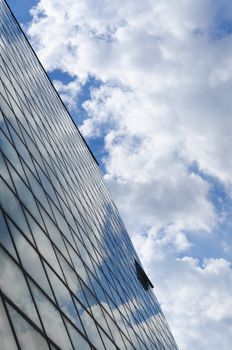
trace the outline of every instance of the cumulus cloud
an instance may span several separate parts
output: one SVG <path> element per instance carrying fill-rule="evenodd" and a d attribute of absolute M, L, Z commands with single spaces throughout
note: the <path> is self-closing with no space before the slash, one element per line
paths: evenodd
<path fill-rule="evenodd" d="M 144 238 L 137 236 L 133 239 L 135 246 L 139 249 L 141 256 L 146 268 L 154 282 L 155 288 L 158 298 L 164 301 L 161 306 L 171 325 L 179 345 L 180 349 L 215 349 L 220 346 L 223 349 L 229 349 L 231 344 L 232 330 L 231 326 L 232 322 L 232 316 L 231 312 L 232 308 L 231 296 L 232 286 L 232 273 L 230 263 L 224 259 L 205 259 L 201 262 L 197 259 L 186 256 L 182 258 L 174 259 L 168 252 L 168 248 L 166 244 L 151 236 Z"/>
<path fill-rule="evenodd" d="M 28 33 L 46 70 L 60 69 L 76 79 L 66 87 L 61 81 L 55 84 L 69 106 L 75 106 L 79 86 L 84 85 L 91 75 L 101 83 L 91 89 L 90 96 L 82 105 L 86 112 L 86 118 L 80 126 L 82 133 L 88 138 L 103 137 L 105 146 L 104 159 L 105 177 L 140 254 L 157 283 L 156 289 L 181 349 L 227 349 L 232 337 L 229 325 L 231 318 L 230 305 L 228 301 L 228 291 L 232 286 L 225 281 L 231 279 L 231 269 L 222 252 L 220 257 L 212 256 L 201 264 L 191 256 L 191 249 L 204 236 L 213 241 L 223 222 L 230 219 L 231 212 L 220 211 L 212 198 L 212 192 L 216 198 L 215 181 L 221 184 L 224 192 L 220 202 L 226 201 L 232 194 L 232 153 L 230 141 L 232 126 L 231 112 L 232 108 L 231 92 L 232 82 L 232 42 L 231 29 L 232 7 L 230 1 L 170 1 L 164 0 L 148 1 L 119 1 L 64 0 L 61 4 L 53 0 L 40 0 L 32 10 L 33 19 L 28 28 Z M 223 247 L 229 247 L 228 234 L 223 233 Z M 219 327 L 222 337 L 214 330 Z M 208 345 L 204 333 L 208 334 Z M 191 299 L 191 307 L 186 306 Z M 188 325 L 185 331 L 182 324 Z"/>
<path fill-rule="evenodd" d="M 77 108 L 77 100 L 80 90 L 81 87 L 79 82 L 76 80 L 70 82 L 66 84 L 63 83 L 59 80 L 53 80 L 53 84 L 63 101 L 70 110 L 75 110 L 73 109 Z"/>

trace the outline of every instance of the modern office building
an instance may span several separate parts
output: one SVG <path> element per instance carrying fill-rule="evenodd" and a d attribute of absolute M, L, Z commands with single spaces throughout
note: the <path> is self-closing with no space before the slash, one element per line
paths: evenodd
<path fill-rule="evenodd" d="M 145 273 L 115 206 L 105 185 L 98 165 L 95 159 L 51 83 L 31 47 L 4 0 L 0 0 L 0 16 L 1 46 L 0 50 L 1 82 L 0 93 L 1 103 L 0 126 L 1 161 L 0 266 L 0 346 L 1 350 L 96 349 L 102 350 L 125 349 L 138 349 L 177 350 L 176 344 L 152 289 L 152 284 Z"/>

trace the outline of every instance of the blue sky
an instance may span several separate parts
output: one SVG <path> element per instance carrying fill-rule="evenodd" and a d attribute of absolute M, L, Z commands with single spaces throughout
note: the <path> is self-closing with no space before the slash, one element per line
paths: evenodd
<path fill-rule="evenodd" d="M 191 0 L 184 4 L 176 0 L 137 1 L 127 0 L 120 3 L 97 1 L 93 7 L 90 0 L 64 1 L 60 4 L 53 0 L 35 1 L 8 1 L 17 18 L 25 27 L 29 38 L 46 70 L 101 166 L 102 172 L 125 222 L 133 242 L 155 286 L 155 291 L 181 350 L 229 350 L 231 344 L 232 310 L 231 294 L 232 288 L 232 238 L 231 234 L 232 222 L 232 158 L 231 143 L 232 121 L 231 114 L 232 62 L 232 3 L 226 0 L 198 2 Z M 183 324 L 191 331 L 183 332 Z M 28 11 L 36 4 L 31 16 Z"/>
<path fill-rule="evenodd" d="M 30 21 L 31 20 L 30 9 L 35 5 L 39 2 L 38 1 L 30 0 L 17 1 L 13 0 L 9 0 L 8 3 L 8 4 L 19 22 L 24 24 Z"/>

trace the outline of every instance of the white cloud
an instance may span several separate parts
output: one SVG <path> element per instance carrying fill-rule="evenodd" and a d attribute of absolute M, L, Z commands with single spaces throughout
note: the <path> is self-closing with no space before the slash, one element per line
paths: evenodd
<path fill-rule="evenodd" d="M 116 1 L 64 0 L 61 5 L 55 0 L 41 0 L 32 12 L 34 18 L 28 32 L 46 69 L 50 70 L 58 68 L 76 77 L 75 81 L 84 84 L 90 75 L 101 81 L 101 85 L 91 91 L 91 98 L 83 104 L 88 116 L 80 128 L 87 137 L 104 136 L 107 156 L 104 160 L 106 172 L 105 177 L 134 241 L 139 242 L 138 249 L 157 283 L 156 289 L 182 350 L 189 349 L 227 349 L 232 336 L 228 324 L 232 314 L 228 296 L 228 291 L 232 286 L 225 281 L 232 276 L 227 261 L 219 259 L 206 260 L 203 265 L 189 257 L 175 260 L 179 254 L 191 256 L 191 248 L 196 244 L 194 236 L 208 235 L 210 241 L 214 241 L 214 234 L 225 219 L 229 220 L 230 215 L 222 215 L 210 199 L 213 188 L 213 181 L 209 181 L 209 177 L 215 178 L 223 187 L 229 197 L 232 192 L 232 150 L 230 141 L 232 126 L 231 112 L 232 108 L 231 91 L 232 83 L 232 37 L 230 33 L 232 10 L 231 2 L 225 0 L 220 2 L 191 0 L 187 2 L 162 0 L 150 1 Z M 76 94 L 68 92 L 74 87 L 59 85 L 60 92 L 65 94 L 66 103 L 75 103 Z M 230 246 L 223 236 L 223 247 Z M 190 300 L 192 307 L 187 307 Z M 183 323 L 187 328 L 183 331 Z M 221 334 L 219 338 L 217 327 Z"/>
<path fill-rule="evenodd" d="M 161 243 L 150 235 L 144 238 L 138 236 L 133 239 L 135 245 L 140 251 L 142 260 L 144 261 L 145 267 L 154 283 L 157 296 L 161 303 L 162 308 L 169 321 L 172 326 L 172 330 L 180 348 L 181 349 L 216 349 L 219 347 L 226 350 L 230 348 L 232 336 L 232 316 L 231 312 L 232 308 L 231 294 L 232 288 L 232 273 L 230 263 L 224 259 L 204 259 L 202 264 L 196 259 L 187 256 L 180 259 L 174 259 L 168 252 L 167 246 L 159 244 Z"/>
<path fill-rule="evenodd" d="M 53 84 L 63 101 L 70 110 L 75 110 L 73 109 L 77 108 L 77 100 L 80 90 L 81 87 L 79 82 L 76 80 L 72 81 L 67 84 L 62 83 L 60 80 L 53 80 Z"/>

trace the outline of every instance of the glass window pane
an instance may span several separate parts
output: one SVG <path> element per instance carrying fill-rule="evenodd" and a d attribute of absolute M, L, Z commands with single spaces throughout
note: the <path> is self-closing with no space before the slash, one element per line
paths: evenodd
<path fill-rule="evenodd" d="M 71 245 L 68 244 L 68 247 L 70 255 L 74 265 L 76 271 L 82 279 L 82 280 L 88 284 L 89 280 L 86 270 L 85 266 L 79 256 L 74 250 L 71 246 Z"/>
<path fill-rule="evenodd" d="M 92 344 L 98 349 L 104 349 L 104 347 L 102 343 L 102 341 L 98 332 L 98 330 L 94 321 L 87 312 L 88 311 L 84 311 L 81 316 L 81 319 L 84 327 L 86 331 L 88 337 Z"/>
<path fill-rule="evenodd" d="M 34 198 L 30 190 L 29 189 L 11 166 L 9 168 L 13 181 L 15 185 L 20 199 L 28 210 L 29 210 L 38 221 L 41 222 L 41 218 Z"/>
<path fill-rule="evenodd" d="M 67 259 L 70 261 L 64 242 L 61 236 L 61 234 L 58 228 L 55 224 L 43 209 L 42 208 L 41 213 L 42 214 L 48 234 L 54 243 L 66 258 Z"/>
<path fill-rule="evenodd" d="M 49 239 L 39 226 L 31 216 L 27 212 L 26 214 L 27 218 L 31 229 L 35 240 L 39 250 L 44 259 L 48 261 L 48 262 L 55 270 L 62 277 L 62 273 L 55 254 L 53 248 Z"/>
<path fill-rule="evenodd" d="M 5 222 L 5 220 L 3 216 L 2 211 L 0 213 L 0 241 L 3 245 L 16 260 L 18 260 L 12 240 L 10 236 L 9 231 Z"/>
<path fill-rule="evenodd" d="M 26 165 L 24 165 L 24 169 L 25 171 L 29 182 L 33 193 L 40 202 L 50 215 L 52 215 L 52 213 L 45 194 L 43 189 L 37 180 L 34 175 L 29 169 Z"/>
<path fill-rule="evenodd" d="M 17 350 L 17 348 L 12 331 L 8 320 L 7 317 L 3 304 L 0 297 L 0 334 L 1 348 L 4 350 Z"/>
<path fill-rule="evenodd" d="M 72 341 L 73 345 L 75 350 L 90 350 L 90 346 L 86 340 L 85 339 L 71 324 L 68 320 L 65 319 L 65 323 Z M 110 348 L 108 349 L 110 350 Z"/>
<path fill-rule="evenodd" d="M 23 232 L 28 233 L 29 229 L 27 224 L 20 204 L 18 200 L 11 190 L 9 188 L 1 178 L 0 181 L 0 187 L 1 199 L 1 203 L 4 209 L 9 215 L 17 224 L 22 230 Z"/>
<path fill-rule="evenodd" d="M 102 339 L 106 349 L 112 349 L 112 350 L 116 349 L 116 347 L 112 342 L 101 329 L 99 329 Z M 122 349 L 124 348 L 119 348 Z"/>
<path fill-rule="evenodd" d="M 43 323 L 46 331 L 49 337 L 58 345 L 65 350 L 73 350 L 68 336 L 62 319 L 60 314 L 54 306 L 45 296 L 34 284 L 35 283 L 30 282 L 31 287 L 38 309 Z"/>
<path fill-rule="evenodd" d="M 13 129 L 12 127 L 9 127 L 11 135 L 15 144 L 15 146 L 17 150 L 21 157 L 22 157 L 29 167 L 33 169 L 33 164 L 29 153 L 27 149 L 24 144 Z"/>
<path fill-rule="evenodd" d="M 21 174 L 23 174 L 22 166 L 21 165 L 18 155 L 15 150 L 11 143 L 8 140 L 4 134 L 0 131 L 0 139 L 1 149 L 4 154 L 9 161 L 14 165 L 17 171 Z"/>
<path fill-rule="evenodd" d="M 0 287 L 5 295 L 10 299 L 26 314 L 40 327 L 40 324 L 29 290 L 24 277 L 20 269 L 16 264 L 0 246 Z"/>
<path fill-rule="evenodd" d="M 48 275 L 50 281 L 55 295 L 59 306 L 63 312 L 67 315 L 74 324 L 83 332 L 83 328 L 80 321 L 79 316 L 73 303 L 70 293 L 66 287 L 52 271 L 46 264 L 46 268 Z"/>
<path fill-rule="evenodd" d="M 18 341 L 22 350 L 49 350 L 46 340 L 40 335 L 38 331 L 31 326 L 18 312 L 9 305 L 7 305 L 8 311 L 11 318 L 12 323 L 17 336 Z M 4 346 L 3 349 L 5 349 Z"/>
<path fill-rule="evenodd" d="M 5 102 L 5 101 L 2 97 L 1 95 L 1 108 L 4 114 L 8 117 L 12 124 L 16 129 L 17 131 L 18 127 L 17 121 L 12 111 L 9 106 L 9 104 Z M 6 88 L 5 90 L 6 95 L 7 93 L 7 97 L 9 97 L 9 93 L 8 95 Z M 3 77 L 5 76 L 3 75 L 2 75 Z"/>
<path fill-rule="evenodd" d="M 76 274 L 73 270 L 61 255 L 57 251 L 58 258 L 59 260 L 66 279 L 69 287 L 72 291 L 79 299 L 82 303 L 88 307 L 87 302 L 83 294 L 81 286 L 78 278 Z"/>
<path fill-rule="evenodd" d="M 53 208 L 53 209 L 55 217 L 57 221 L 59 227 L 62 232 L 73 245 L 73 239 L 71 235 L 70 230 L 67 224 L 67 223 L 64 218 L 61 214 L 54 205 Z"/>
<path fill-rule="evenodd" d="M 14 190 L 14 187 L 8 170 L 4 159 L 2 153 L 0 153 L 0 163 L 1 175 L 11 188 Z"/>
<path fill-rule="evenodd" d="M 50 287 L 39 256 L 35 250 L 23 236 L 13 223 L 8 220 L 8 222 L 14 241 L 19 255 L 23 266 L 25 269 L 52 299 L 53 297 Z"/>

